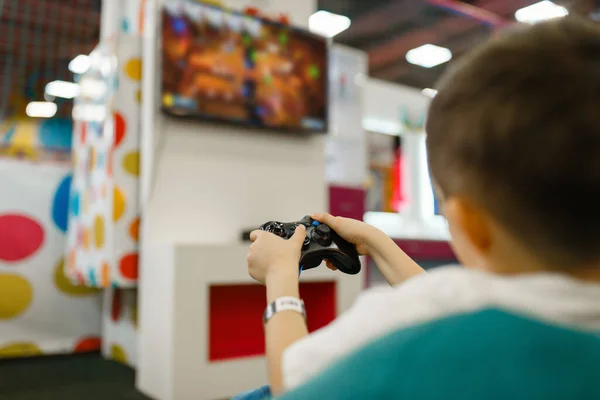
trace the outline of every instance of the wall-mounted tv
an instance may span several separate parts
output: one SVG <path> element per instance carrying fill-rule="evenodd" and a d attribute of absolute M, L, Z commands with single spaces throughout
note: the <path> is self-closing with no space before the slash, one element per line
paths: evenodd
<path fill-rule="evenodd" d="M 273 129 L 315 132 L 326 132 L 328 125 L 328 40 L 306 31 L 272 21 L 192 1 L 181 0 L 167 3 L 162 12 L 162 109 L 171 115 L 199 118 Z"/>

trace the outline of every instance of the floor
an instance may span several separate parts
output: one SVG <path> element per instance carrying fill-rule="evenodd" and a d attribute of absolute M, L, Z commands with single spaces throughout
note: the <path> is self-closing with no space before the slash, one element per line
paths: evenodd
<path fill-rule="evenodd" d="M 126 366 L 101 358 L 99 354 L 88 354 L 86 355 L 74 355 L 55 357 L 43 357 L 27 359 L 0 360 L 0 400 L 151 400 L 137 391 L 134 387 L 134 371 Z"/>

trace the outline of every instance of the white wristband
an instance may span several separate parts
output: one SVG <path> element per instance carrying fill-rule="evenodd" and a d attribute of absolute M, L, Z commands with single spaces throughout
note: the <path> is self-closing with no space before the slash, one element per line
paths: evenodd
<path fill-rule="evenodd" d="M 305 306 L 303 300 L 291 296 L 289 297 L 281 297 L 277 299 L 266 308 L 263 317 L 263 323 L 267 323 L 275 314 L 281 311 L 294 311 L 300 314 L 306 319 L 306 315 Z"/>

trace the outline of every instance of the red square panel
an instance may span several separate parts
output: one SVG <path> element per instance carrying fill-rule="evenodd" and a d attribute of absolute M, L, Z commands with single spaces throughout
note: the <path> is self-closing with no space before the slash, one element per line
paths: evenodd
<path fill-rule="evenodd" d="M 218 361 L 246 357 L 264 355 L 265 351 L 264 334 L 262 322 L 262 315 L 266 306 L 266 295 L 264 286 L 256 284 L 248 285 L 226 285 L 211 286 L 209 292 L 209 361 Z M 317 282 L 313 283 L 300 283 L 300 294 L 306 305 L 308 330 L 312 332 L 330 323 L 336 317 L 336 287 L 335 282 Z"/>

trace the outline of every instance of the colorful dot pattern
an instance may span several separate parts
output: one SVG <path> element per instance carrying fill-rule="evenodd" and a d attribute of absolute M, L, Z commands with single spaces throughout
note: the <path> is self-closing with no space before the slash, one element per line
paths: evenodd
<path fill-rule="evenodd" d="M 69 166 L 63 166 L 13 162 L 6 164 L 0 162 L 0 185 L 2 192 L 0 199 L 0 359 L 5 358 L 38 356 L 44 354 L 97 351 L 101 346 L 100 336 L 102 315 L 100 307 L 102 294 L 97 289 L 78 285 L 65 274 L 73 262 L 63 254 L 67 243 L 65 232 L 68 225 L 70 202 L 69 194 L 72 178 Z M 45 129 L 63 129 L 50 123 Z"/>
<path fill-rule="evenodd" d="M 66 275 L 73 282 L 83 281 L 85 285 L 97 288 L 131 288 L 136 286 L 138 273 L 138 256 L 139 226 L 138 193 L 140 169 L 139 142 L 140 95 L 142 71 L 142 62 L 138 54 L 141 48 L 138 43 L 126 47 L 124 43 L 132 39 L 138 41 L 134 35 L 124 34 L 118 46 L 119 69 L 106 85 L 116 89 L 112 97 L 112 107 L 107 114 L 109 118 L 105 122 L 92 124 L 84 121 L 76 121 L 73 148 L 78 161 L 74 172 L 69 196 L 65 200 L 70 218 L 68 232 L 69 242 L 66 256 L 70 257 Z"/>
<path fill-rule="evenodd" d="M 135 292 L 138 275 L 138 248 L 140 232 L 138 197 L 140 169 L 139 138 L 142 66 L 141 57 L 141 38 L 135 35 L 135 19 L 130 16 L 124 20 L 117 48 L 118 72 L 107 85 L 115 90 L 112 99 L 112 108 L 106 113 L 111 117 L 102 124 L 92 124 L 81 121 L 76 121 L 73 147 L 76 159 L 69 199 L 68 247 L 65 254 L 67 277 L 74 285 L 81 282 L 87 287 L 101 289 L 108 305 L 103 311 L 103 352 L 106 357 L 125 364 L 135 365 L 137 328 L 137 296 Z M 73 291 L 62 279 L 60 284 Z M 71 293 L 70 296 L 84 296 L 85 294 Z M 126 9 L 135 2 L 127 2 Z M 107 142 L 101 138 L 111 138 Z"/>

